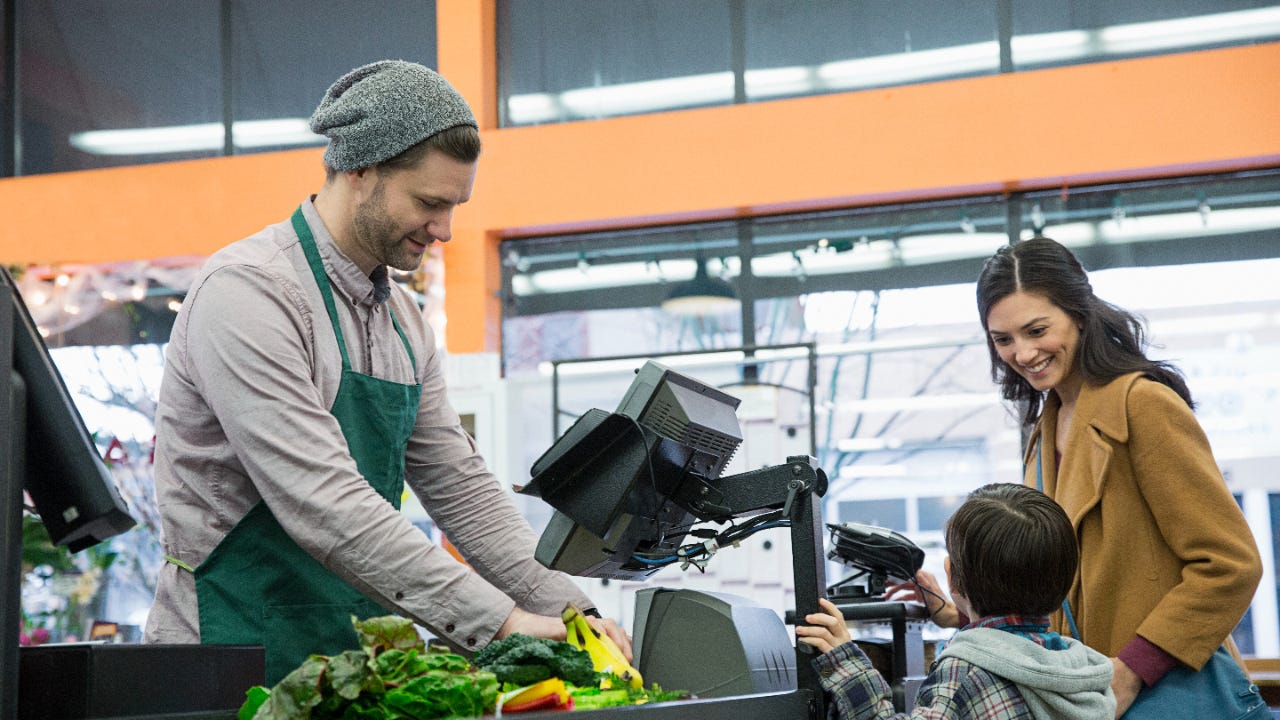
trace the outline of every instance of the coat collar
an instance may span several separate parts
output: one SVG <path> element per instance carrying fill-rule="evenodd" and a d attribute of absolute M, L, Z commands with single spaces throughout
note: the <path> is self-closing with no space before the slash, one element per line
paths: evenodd
<path fill-rule="evenodd" d="M 1039 454 L 1043 477 L 1043 490 L 1060 503 L 1077 528 L 1084 514 L 1099 501 L 1112 457 L 1113 446 L 1127 442 L 1129 438 L 1127 399 L 1131 386 L 1141 377 L 1141 373 L 1131 373 L 1114 379 L 1103 385 L 1084 384 L 1078 397 L 1072 426 L 1067 437 L 1067 448 L 1060 468 L 1054 461 L 1054 453 L 1060 451 L 1056 446 L 1056 425 L 1061 404 L 1057 396 L 1049 393 L 1039 421 L 1030 436 L 1024 458 L 1030 480 L 1035 478 L 1034 464 Z M 1060 469 L 1062 477 L 1072 478 L 1059 486 Z"/>
<path fill-rule="evenodd" d="M 1127 410 L 1127 397 L 1132 386 L 1143 374 L 1135 372 L 1120 376 L 1103 385 L 1084 384 L 1080 391 L 1074 416 L 1077 421 L 1083 421 L 1084 425 L 1078 424 L 1072 429 L 1068 440 L 1069 444 L 1074 444 L 1074 438 L 1085 425 L 1116 442 L 1125 443 L 1129 438 L 1129 428 Z M 1030 434 L 1024 459 L 1028 463 L 1034 460 L 1038 443 L 1042 435 L 1046 437 L 1047 449 L 1053 449 L 1057 418 L 1061 403 L 1057 395 L 1051 392 L 1046 397 L 1040 419 Z"/>

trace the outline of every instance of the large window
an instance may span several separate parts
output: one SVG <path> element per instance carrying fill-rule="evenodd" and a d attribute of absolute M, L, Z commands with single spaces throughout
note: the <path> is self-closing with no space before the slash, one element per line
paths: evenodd
<path fill-rule="evenodd" d="M 1241 0 L 1207 3 L 1128 0 L 967 0 L 942 4 L 920 0 L 889 2 L 740 0 L 595 2 L 588 0 L 498 0 L 499 118 L 504 127 L 560 122 L 866 89 L 1038 68 L 1270 41 L 1280 38 L 1280 4 Z"/>
<path fill-rule="evenodd" d="M 1068 2 L 1053 0 L 1020 0 L 1011 4 L 1013 32 L 1012 61 L 1017 69 L 1080 63 L 1269 41 L 1280 38 L 1280 5 L 1260 0 L 1216 0 L 1212 3 L 1190 2 L 1144 2 L 1140 0 L 1072 0 Z"/>
<path fill-rule="evenodd" d="M 504 351 L 508 382 L 523 437 L 513 466 L 526 469 L 575 416 L 618 397 L 630 374 L 625 366 L 602 358 L 633 353 L 653 355 L 742 397 L 752 413 L 744 419 L 754 465 L 780 463 L 789 454 L 812 451 L 831 480 L 823 511 L 828 521 L 882 522 L 909 534 L 928 550 L 928 568 L 940 572 L 941 526 L 964 494 L 985 483 L 1021 481 L 1022 429 L 1017 417 L 998 397 L 977 316 L 973 286 L 985 258 L 1004 243 L 1040 232 L 1070 245 L 1086 265 L 1098 296 L 1145 316 L 1153 355 L 1183 369 L 1228 485 L 1239 494 L 1260 546 L 1268 549 L 1273 537 L 1267 495 L 1280 494 L 1280 480 L 1270 470 L 1280 459 L 1280 383 L 1274 371 L 1280 356 L 1280 172 L 1257 172 L 904 205 L 672 228 L 506 241 L 504 245 Z M 674 315 L 659 304 L 694 273 L 699 261 L 734 288 L 739 303 L 705 316 Z M 1259 598 L 1238 634 L 1261 656 L 1280 654 L 1273 571 L 1268 569 Z M 812 421 L 803 395 L 809 359 L 802 353 L 756 366 L 744 361 L 739 345 L 755 346 L 761 356 L 796 342 L 811 344 L 815 354 Z M 598 357 L 595 373 L 561 364 L 553 398 L 548 371 L 549 361 Z"/>
<path fill-rule="evenodd" d="M 286 149 L 323 143 L 305 124 L 329 84 L 348 69 L 377 60 L 397 57 L 435 67 L 435 3 L 430 0 L 396 0 L 358 5 L 337 0 L 252 2 L 237 0 L 179 4 L 162 0 L 87 0 L 71 3 L 11 0 L 4 7 L 15 13 L 14 38 L 5 31 L 0 47 L 16 46 L 16 91 L 0 83 L 6 103 L 17 102 L 18 127 L 11 129 L 0 122 L 8 174 L 25 175 Z"/>
<path fill-rule="evenodd" d="M 16 2 L 18 14 L 20 141 L 19 174 L 26 174 L 143 163 L 161 145 L 158 139 L 130 145 L 108 131 L 172 128 L 214 127 L 211 141 L 200 144 L 189 142 L 170 145 L 162 156 L 166 160 L 206 157 L 220 153 L 221 137 L 215 130 L 221 116 L 219 6 L 215 3 L 178 4 L 156 0 L 120 3 L 101 0 L 71 3 Z"/>

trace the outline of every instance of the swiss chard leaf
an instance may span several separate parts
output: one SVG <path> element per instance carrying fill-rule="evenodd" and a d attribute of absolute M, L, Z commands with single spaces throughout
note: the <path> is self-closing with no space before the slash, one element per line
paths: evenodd
<path fill-rule="evenodd" d="M 407 650 L 415 649 L 421 652 L 425 649 L 425 643 L 411 622 L 395 616 L 376 617 L 361 621 L 352 616 L 352 621 L 362 646 L 370 657 L 375 657 L 384 652 L 392 649 Z"/>
<path fill-rule="evenodd" d="M 348 650 L 330 659 L 327 667 L 326 678 L 334 693 L 347 700 L 354 700 L 364 692 L 377 694 L 384 691 L 384 681 L 376 675 L 370 665 L 368 656 L 362 651 Z"/>
<path fill-rule="evenodd" d="M 237 720 L 252 720 L 260 706 L 266 702 L 270 695 L 270 691 L 261 686 L 253 686 L 246 693 L 246 700 L 237 713 Z"/>
<path fill-rule="evenodd" d="M 259 719 L 266 718 L 273 720 L 306 720 L 311 717 L 311 709 L 324 699 L 321 690 L 321 679 L 327 665 L 327 657 L 319 655 L 312 655 L 297 668 L 280 681 L 272 690 L 268 699 L 259 708 L 254 717 Z"/>

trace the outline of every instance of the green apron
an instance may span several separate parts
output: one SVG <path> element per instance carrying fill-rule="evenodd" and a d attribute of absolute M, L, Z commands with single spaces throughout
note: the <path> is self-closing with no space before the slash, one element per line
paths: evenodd
<path fill-rule="evenodd" d="M 257 503 L 195 570 L 201 639 L 204 644 L 260 644 L 266 646 L 266 685 L 273 685 L 313 654 L 331 655 L 360 647 L 350 617 L 366 618 L 387 612 L 320 564 L 289 537 L 264 502 Z M 331 287 L 310 229 L 299 207 L 291 218 L 324 301 L 343 361 L 340 388 L 330 411 L 337 419 L 360 473 L 382 497 L 399 509 L 404 483 L 405 450 L 415 423 L 422 385 L 403 385 L 353 371 L 339 322 Z M 415 368 L 414 355 L 394 315 L 390 316 Z"/>

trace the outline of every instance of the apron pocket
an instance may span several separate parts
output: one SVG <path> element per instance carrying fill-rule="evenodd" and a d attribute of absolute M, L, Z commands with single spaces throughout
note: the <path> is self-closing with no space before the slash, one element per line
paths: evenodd
<path fill-rule="evenodd" d="M 352 616 L 362 619 L 386 612 L 377 605 L 367 600 L 354 603 L 332 604 L 274 605 L 263 607 L 265 659 L 267 684 L 271 686 L 301 665 L 312 654 L 332 656 L 347 650 L 359 649 L 359 641 L 352 623 Z"/>

